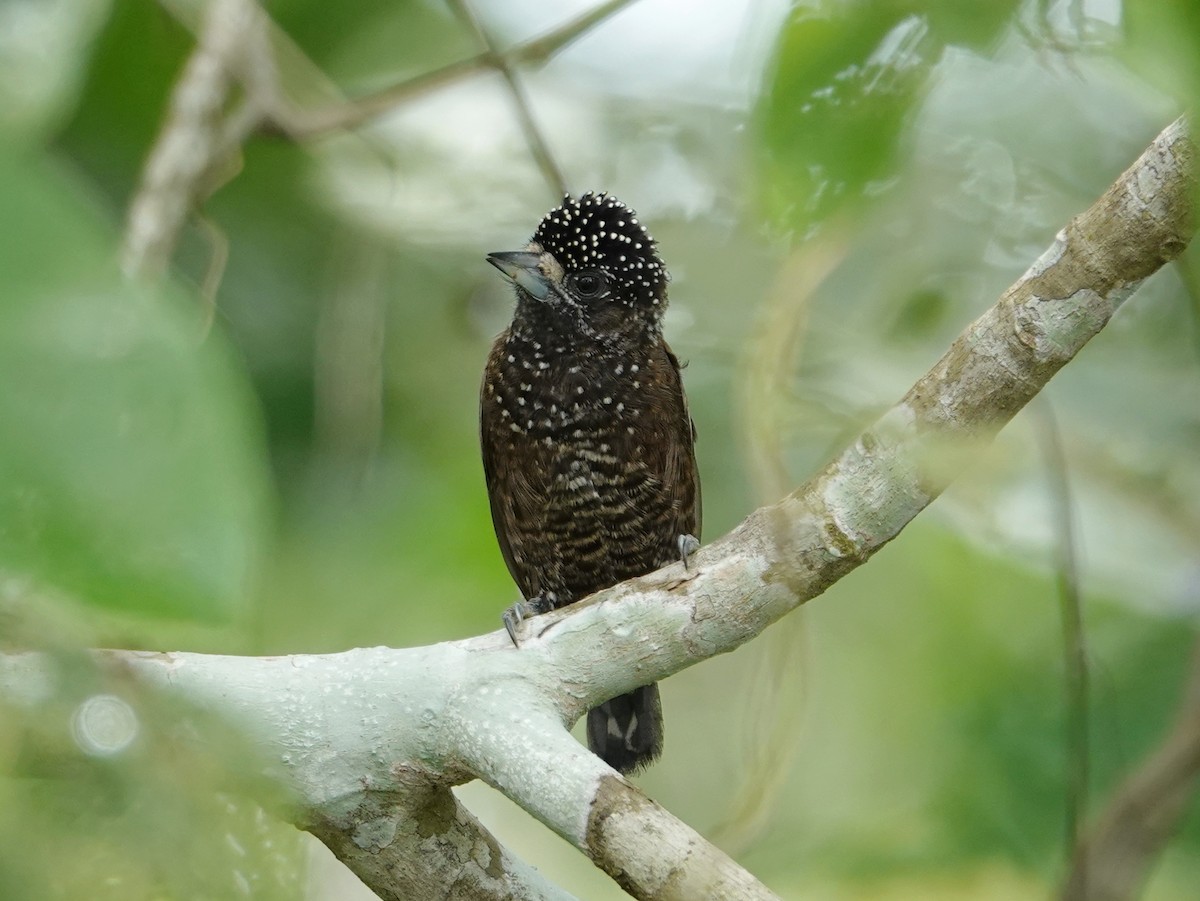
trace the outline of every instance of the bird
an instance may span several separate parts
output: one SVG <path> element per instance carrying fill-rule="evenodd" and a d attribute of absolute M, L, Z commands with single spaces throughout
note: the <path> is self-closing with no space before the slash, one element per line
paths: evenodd
<path fill-rule="evenodd" d="M 524 600 L 505 610 L 502 620 L 515 646 L 523 620 L 573 603 L 598 591 L 680 560 L 685 564 L 700 544 L 701 492 L 694 450 L 696 433 L 683 388 L 680 363 L 662 335 L 669 277 L 654 241 L 634 211 L 610 194 L 587 192 L 575 199 L 569 194 L 541 219 L 529 243 L 522 250 L 490 253 L 487 258 L 515 287 L 516 302 L 511 324 L 494 341 L 484 370 L 480 398 L 480 435 L 483 466 L 493 524 L 503 558 Z M 659 757 L 664 743 L 658 684 L 650 683 L 602 704 L 587 713 L 588 748 L 620 773 L 633 773 Z"/>

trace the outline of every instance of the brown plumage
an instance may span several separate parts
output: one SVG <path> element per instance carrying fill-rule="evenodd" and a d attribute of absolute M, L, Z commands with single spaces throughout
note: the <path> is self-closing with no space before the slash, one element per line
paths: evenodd
<path fill-rule="evenodd" d="M 494 527 L 508 568 L 526 600 L 504 615 L 513 639 L 521 618 L 571 603 L 594 592 L 676 561 L 695 547 L 700 528 L 700 492 L 693 450 L 694 437 L 677 360 L 660 334 L 668 277 L 650 237 L 629 208 L 610 196 L 585 194 L 578 201 L 569 198 L 545 216 L 524 252 L 490 254 L 489 260 L 515 282 L 517 302 L 512 325 L 496 339 L 485 370 L 481 396 L 481 445 Z M 663 745 L 658 687 L 652 684 L 605 703 L 588 714 L 589 747 L 617 769 L 627 773 L 655 759 Z"/>

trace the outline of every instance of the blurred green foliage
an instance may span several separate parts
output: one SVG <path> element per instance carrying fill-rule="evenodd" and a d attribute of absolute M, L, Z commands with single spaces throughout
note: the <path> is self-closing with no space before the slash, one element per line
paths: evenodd
<path fill-rule="evenodd" d="M 349 897 L 320 870 L 309 879 L 299 835 L 262 815 L 233 774 L 255 766 L 232 738 L 199 752 L 184 739 L 197 714 L 168 709 L 94 673 L 79 647 L 106 645 L 253 653 L 323 652 L 370 644 L 416 645 L 490 630 L 514 594 L 492 536 L 474 436 L 478 380 L 490 337 L 503 326 L 512 302 L 482 254 L 519 246 L 551 203 L 498 83 L 482 75 L 406 105 L 357 132 L 303 144 L 256 135 L 203 211 L 229 243 L 215 327 L 203 340 L 199 288 L 215 247 L 205 226 L 188 224 L 167 285 L 133 286 L 115 268 L 123 218 L 193 40 L 197 3 L 86 2 L 0 5 L 0 600 L 0 645 L 52 649 L 58 678 L 0 709 L 0 898 L 301 897 Z M 710 541 L 756 506 L 749 422 L 759 403 L 741 393 L 760 317 L 781 305 L 800 324 L 777 410 L 785 471 L 802 480 L 896 398 L 1198 92 L 1192 3 L 892 2 L 752 4 L 735 14 L 741 40 L 678 40 L 672 11 L 636 3 L 526 80 L 539 118 L 575 189 L 608 188 L 642 211 L 674 274 L 668 336 L 681 356 L 698 431 Z M 701 829 L 717 829 L 750 868 L 787 898 L 1024 898 L 1047 895 L 1061 874 L 1065 727 L 1051 504 L 1032 419 L 1021 416 L 954 489 L 880 555 L 767 638 L 667 681 L 667 757 L 642 780 L 652 795 Z M 1200 314 L 1192 249 L 1179 267 L 1156 276 L 1047 391 L 1066 437 L 1093 669 L 1093 814 L 1171 720 L 1200 608 Z M 347 94 L 359 94 L 478 51 L 441 3 L 271 3 L 282 73 L 303 101 L 322 70 Z M 621 897 L 590 864 L 486 789 L 470 785 L 463 795 L 505 842 L 583 898 Z M 1200 817 L 1194 807 L 1145 894 L 1156 901 L 1190 900 L 1200 879 Z M 90 697 L 121 696 L 139 725 L 127 750 L 90 755 L 72 728 Z M 534 36 L 558 23 L 481 2 L 483 18 L 496 33 Z M 813 292 L 799 289 L 788 274 L 819 269 L 813 235 L 835 243 L 845 259 Z M 751 823 L 727 829 L 737 799 L 765 796 Z M 683 60 L 697 85 L 665 77 Z"/>
<path fill-rule="evenodd" d="M 1021 4 L 1008 0 L 990 3 L 936 2 L 845 2 L 797 3 L 780 33 L 771 74 L 759 108 L 761 143 L 761 179 L 766 210 L 778 227 L 803 236 L 814 225 L 869 198 L 877 186 L 895 176 L 905 126 L 947 44 L 987 49 L 1010 24 Z"/>
<path fill-rule="evenodd" d="M 0 245 L 0 268 L 5 278 L 5 299 L 0 308 L 0 380 L 9 388 L 0 394 L 0 420 L 13 425 L 0 433 L 0 521 L 4 522 L 3 563 L 6 570 L 33 578 L 41 587 L 71 593 L 95 606 L 127 608 L 140 614 L 229 619 L 245 605 L 264 527 L 265 471 L 255 417 L 245 383 L 222 339 L 199 345 L 200 325 L 194 298 L 128 285 L 117 272 L 109 226 L 70 180 L 43 160 L 18 153 L 0 156 L 0 189 L 15 227 Z"/>

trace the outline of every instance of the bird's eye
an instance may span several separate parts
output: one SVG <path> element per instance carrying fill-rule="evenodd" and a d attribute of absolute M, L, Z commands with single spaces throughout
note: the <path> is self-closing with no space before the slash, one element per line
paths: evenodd
<path fill-rule="evenodd" d="M 578 296 L 584 299 L 591 299 L 597 297 L 603 292 L 606 283 L 603 274 L 594 270 L 586 270 L 586 271 L 574 274 L 569 277 L 569 285 Z"/>

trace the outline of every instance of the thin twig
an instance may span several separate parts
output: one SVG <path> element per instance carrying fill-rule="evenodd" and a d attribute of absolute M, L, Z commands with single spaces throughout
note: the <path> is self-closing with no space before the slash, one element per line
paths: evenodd
<path fill-rule="evenodd" d="M 481 54 L 419 75 L 374 93 L 313 110 L 296 109 L 284 104 L 275 107 L 260 129 L 266 134 L 282 134 L 293 140 L 302 141 L 320 137 L 330 132 L 354 129 L 395 108 L 469 76 L 493 69 L 487 54 Z"/>
<path fill-rule="evenodd" d="M 759 322 L 739 361 L 742 424 L 748 468 L 757 500 L 762 503 L 783 495 L 795 481 L 787 468 L 785 427 L 797 403 L 790 386 L 798 369 L 801 350 L 808 327 L 810 302 L 820 286 L 844 259 L 847 245 L 843 230 L 831 230 L 794 253 L 781 268 L 758 316 Z M 808 650 L 806 618 L 798 612 L 769 631 L 749 679 L 749 751 L 728 812 L 711 831 L 713 841 L 735 856 L 750 845 L 771 820 L 804 726 L 806 660 Z"/>
<path fill-rule="evenodd" d="M 1198 357 L 1200 357 L 1200 279 L 1190 261 L 1187 254 L 1183 254 L 1174 261 L 1174 267 L 1179 275 L 1189 301 L 1188 307 L 1192 322 L 1193 341 Z"/>
<path fill-rule="evenodd" d="M 634 0 L 611 0 L 601 5 L 545 35 L 512 48 L 506 55 L 512 63 L 530 66 L 539 66 L 543 64 L 571 43 L 610 17 L 631 4 Z"/>
<path fill-rule="evenodd" d="M 1032 408 L 1035 414 L 1036 432 L 1048 477 L 1055 521 L 1056 545 L 1056 579 L 1059 599 L 1063 644 L 1066 720 L 1066 765 L 1067 775 L 1065 796 L 1064 850 L 1068 867 L 1077 849 L 1080 822 L 1086 814 L 1090 776 L 1089 717 L 1089 674 L 1078 577 L 1076 541 L 1072 511 L 1073 507 L 1065 455 L 1056 418 L 1050 401 L 1041 398 Z"/>
<path fill-rule="evenodd" d="M 447 0 L 450 6 L 465 27 L 469 29 L 494 62 L 494 66 L 505 80 L 529 148 L 543 176 L 557 197 L 567 192 L 565 179 L 535 118 L 525 90 L 517 78 L 512 65 L 504 55 L 498 51 L 493 40 L 479 19 L 468 0 Z"/>
<path fill-rule="evenodd" d="M 366 483 L 378 452 L 383 426 L 385 371 L 384 357 L 388 292 L 388 256 L 381 245 L 355 232 L 337 238 L 331 253 L 333 260 L 332 287 L 321 294 L 314 331 L 313 396 L 313 432 L 318 458 L 330 473 L 338 473 L 339 486 L 358 491 Z"/>
<path fill-rule="evenodd" d="M 507 67 L 540 66 L 594 27 L 631 4 L 635 0 L 611 0 L 542 36 L 512 47 L 502 55 L 490 48 L 474 56 L 404 80 L 374 93 L 316 110 L 294 110 L 281 105 L 272 110 L 270 123 L 263 127 L 285 134 L 295 140 L 313 139 L 331 131 L 355 128 L 407 102 L 474 75 Z"/>
<path fill-rule="evenodd" d="M 200 296 L 203 303 L 203 318 L 201 326 L 201 340 L 207 338 L 216 319 L 217 307 L 216 296 L 228 262 L 229 252 L 229 239 L 219 225 L 206 215 L 198 214 L 196 221 L 209 246 L 210 256 L 200 287 Z"/>

